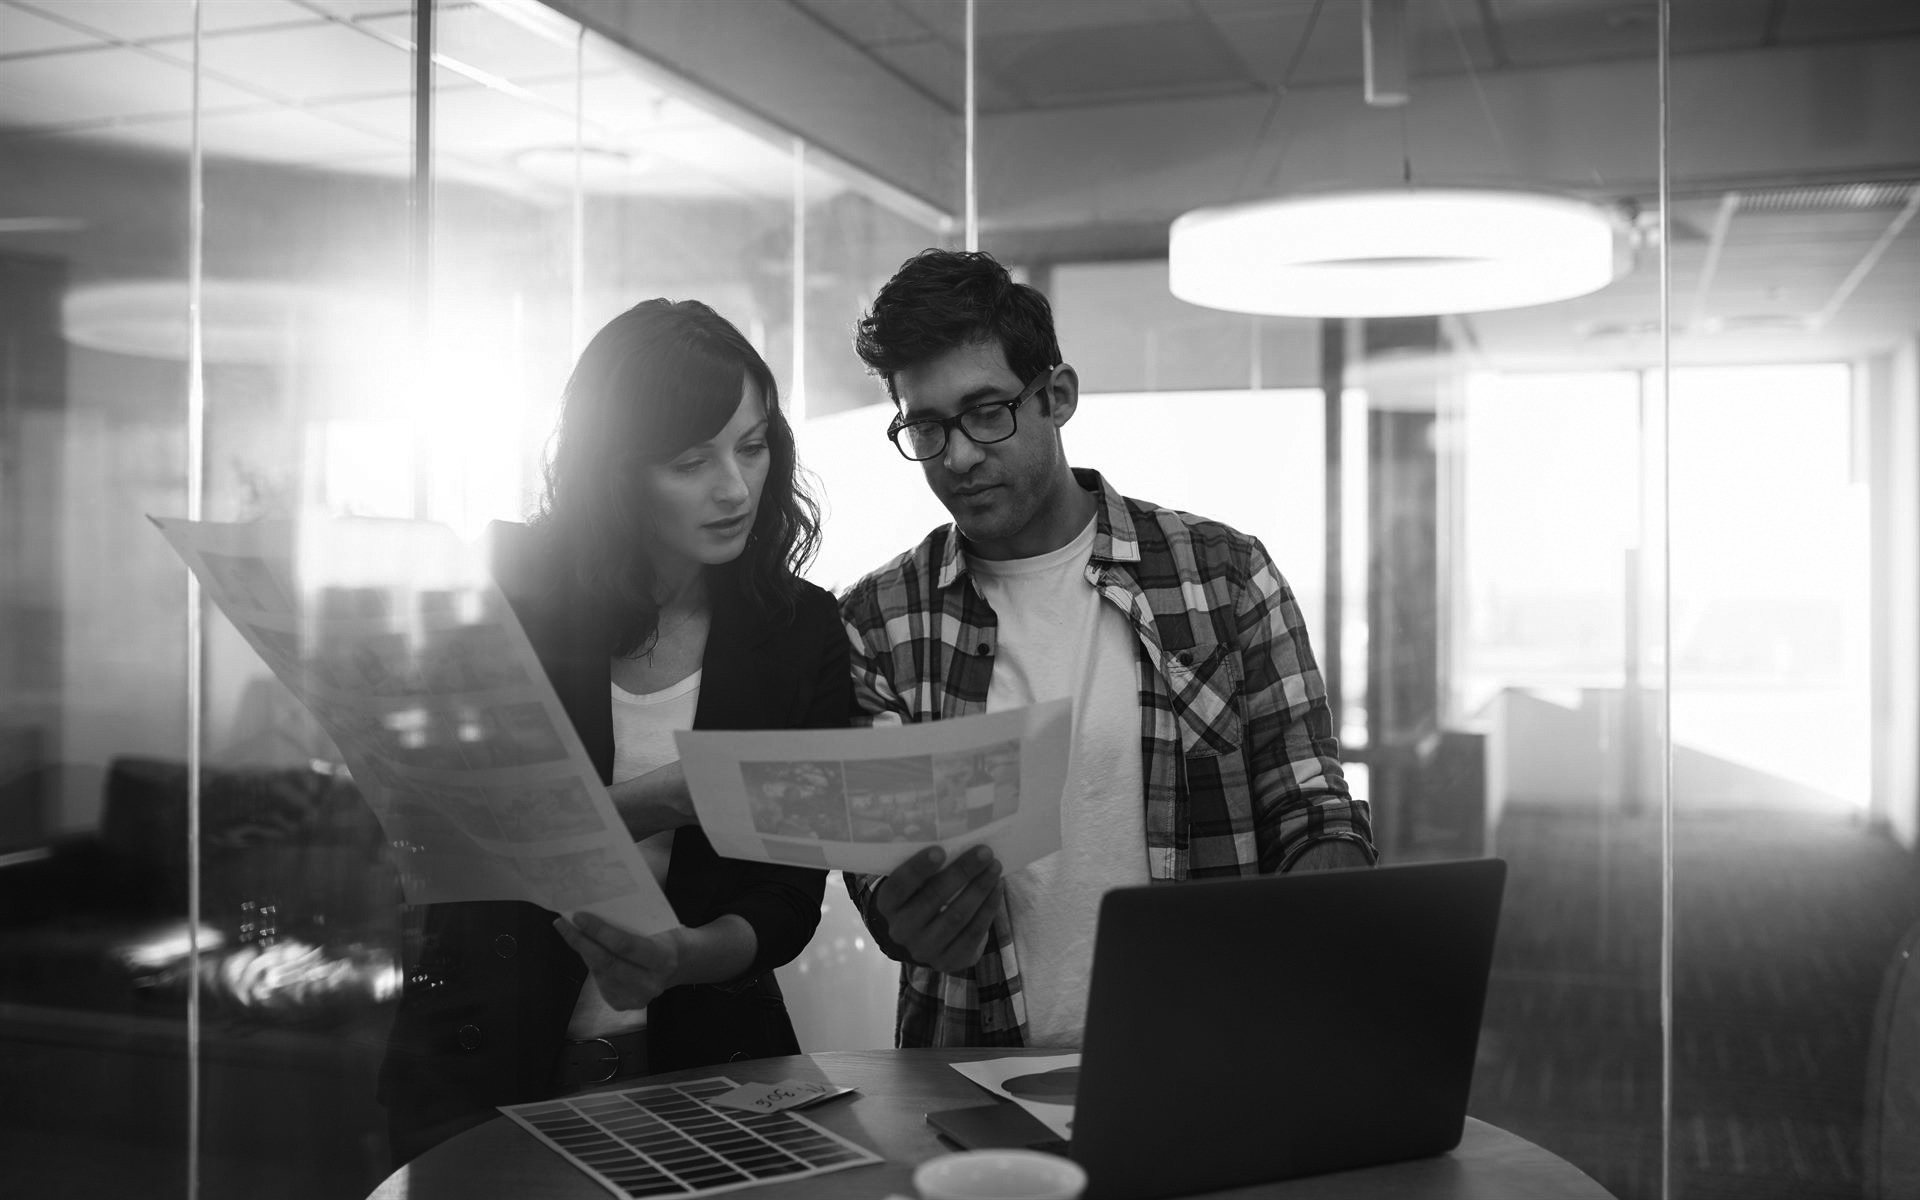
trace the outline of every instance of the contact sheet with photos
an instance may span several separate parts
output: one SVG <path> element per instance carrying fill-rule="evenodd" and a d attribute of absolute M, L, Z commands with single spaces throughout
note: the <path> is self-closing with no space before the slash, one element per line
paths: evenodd
<path fill-rule="evenodd" d="M 305 704 L 335 743 L 388 838 L 410 903 L 520 898 L 560 912 L 592 911 L 638 933 L 656 933 L 679 924 L 614 807 L 522 630 L 478 552 L 443 526 L 421 522 L 349 519 L 231 524 L 154 520 L 213 601 L 278 678 Z"/>
<path fill-rule="evenodd" d="M 632 1198 L 705 1195 L 884 1161 L 877 1155 L 792 1112 L 753 1113 L 717 1107 L 708 1102 L 738 1086 L 726 1077 L 714 1077 L 691 1082 L 590 1093 L 549 1101 L 501 1107 L 501 1111 L 615 1195 Z"/>
<path fill-rule="evenodd" d="M 1063 698 L 1016 709 L 926 723 L 882 725 L 869 729 L 820 729 L 740 732 L 682 731 L 675 735 L 700 824 L 718 853 L 727 857 L 882 874 L 925 846 L 940 845 L 951 855 L 975 844 L 988 844 L 1005 867 L 1011 870 L 1060 849 L 1060 803 L 1068 777 L 1073 703 Z"/>

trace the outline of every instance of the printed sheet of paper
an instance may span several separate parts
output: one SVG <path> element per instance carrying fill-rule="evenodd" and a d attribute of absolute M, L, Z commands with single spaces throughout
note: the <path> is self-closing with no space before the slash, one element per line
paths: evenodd
<path fill-rule="evenodd" d="M 1061 1138 L 1070 1140 L 1081 1058 L 1078 1052 L 1055 1056 L 1011 1057 L 950 1064 L 957 1072 L 998 1095 L 1019 1104 Z"/>
<path fill-rule="evenodd" d="M 444 527 L 428 523 L 355 519 L 221 524 L 155 519 L 155 523 L 237 630 L 332 737 L 388 838 L 409 902 L 523 899 L 566 914 L 587 910 L 643 935 L 679 924 L 614 807 L 515 616 L 488 574 L 483 556 Z"/>
<path fill-rule="evenodd" d="M 675 734 L 700 825 L 720 856 L 882 874 L 926 846 L 940 844 L 950 856 L 981 842 L 991 847 L 1006 869 L 1016 868 L 1060 849 L 1060 803 L 1068 772 L 1072 703 L 1063 699 L 1012 710 L 950 720 L 873 728 L 752 732 L 689 731 Z"/>

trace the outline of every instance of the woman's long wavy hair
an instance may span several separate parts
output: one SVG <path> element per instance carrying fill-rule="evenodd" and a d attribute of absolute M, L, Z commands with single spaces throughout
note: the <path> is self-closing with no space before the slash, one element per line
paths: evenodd
<path fill-rule="evenodd" d="M 652 523 L 642 471 L 717 435 L 735 415 L 745 379 L 753 379 L 765 401 L 771 464 L 747 543 L 739 558 L 709 572 L 710 589 L 731 589 L 770 613 L 790 612 L 799 590 L 799 573 L 812 558 L 819 541 L 819 506 L 802 481 L 791 428 L 780 408 L 776 383 L 764 359 L 733 325 L 701 302 L 654 299 L 640 303 L 612 320 L 589 341 L 568 382 L 539 510 L 533 521 L 559 572 L 611 632 L 610 654 L 627 656 L 651 645 L 660 612 L 653 593 L 655 574 L 647 553 Z"/>

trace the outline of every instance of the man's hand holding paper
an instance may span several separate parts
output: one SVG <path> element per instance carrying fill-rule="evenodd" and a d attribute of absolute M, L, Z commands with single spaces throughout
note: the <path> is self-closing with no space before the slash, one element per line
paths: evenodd
<path fill-rule="evenodd" d="M 1000 883 L 1003 868 L 986 845 L 979 845 L 947 863 L 944 851 L 936 845 L 916 854 L 882 880 L 875 904 L 886 925 L 886 952 L 893 957 L 952 973 L 970 968 L 981 955 L 991 921 L 1000 910 L 1005 895 Z"/>

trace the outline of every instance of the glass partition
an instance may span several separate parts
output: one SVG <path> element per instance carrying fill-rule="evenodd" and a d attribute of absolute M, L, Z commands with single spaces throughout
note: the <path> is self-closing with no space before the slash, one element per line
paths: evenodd
<path fill-rule="evenodd" d="M 1294 590 L 1336 712 L 1349 787 L 1369 800 L 1383 864 L 1496 854 L 1508 860 L 1507 893 L 1470 1112 L 1563 1155 L 1621 1197 L 1662 1196 L 1662 887 L 1665 480 L 1658 385 L 1660 315 L 1658 5 L 1200 4 L 1191 6 L 979 5 L 981 243 L 1046 288 L 1086 399 L 1064 436 L 1071 461 L 1100 468 L 1124 492 L 1225 521 L 1261 538 Z M 1248 305 L 1191 303 L 1174 221 L 1226 207 L 1334 197 L 1385 200 L 1470 187 L 1528 200 L 1576 198 L 1609 229 L 1601 283 L 1574 298 L 1497 307 L 1441 291 L 1422 309 L 1403 271 L 1449 230 L 1441 217 L 1355 218 L 1326 269 L 1379 278 L 1354 301 L 1312 299 L 1304 270 Z M 1261 234 L 1239 243 L 1244 272 Z"/>
<path fill-rule="evenodd" d="M 1294 590 L 1335 711 L 1350 788 L 1370 802 L 1383 863 L 1499 854 L 1510 877 L 1470 1111 L 1574 1162 L 1618 1196 L 1898 1196 L 1915 1187 L 1911 952 L 1920 938 L 1920 482 L 1919 17 L 1902 2 L 1715 4 L 1000 3 L 995 0 L 717 0 L 701 7 L 524 0 L 0 0 L 0 1059 L 0 1192 L 360 1197 L 393 1167 L 376 1079 L 396 998 L 422 947 L 384 837 L 327 736 L 228 621 L 190 591 L 148 515 L 237 521 L 322 515 L 431 518 L 466 538 L 533 511 L 562 385 L 587 336 L 642 298 L 702 298 L 739 325 L 772 365 L 828 515 L 813 580 L 840 589 L 946 520 L 914 469 L 883 440 L 890 404 L 850 351 L 852 327 L 893 269 L 924 246 L 980 244 L 1046 293 L 1085 397 L 1065 446 L 1127 493 L 1222 520 L 1262 539 Z M 1181 300 L 1171 222 L 1218 205 L 1467 187 L 1579 202 L 1605 219 L 1607 282 L 1574 297 L 1488 308 L 1440 293 L 1423 307 L 1281 300 L 1258 312 Z M 817 939 L 779 974 L 806 1050 L 888 1045 L 896 977 L 833 880 Z M 1387 263 L 1373 221 L 1341 270 Z"/>
<path fill-rule="evenodd" d="M 1915 865 L 1915 586 L 1916 339 L 1920 331 L 1920 181 L 1911 111 L 1920 61 L 1920 14 L 1904 4 L 1786 5 L 1760 15 L 1676 5 L 1670 157 L 1674 226 L 1670 337 L 1673 859 L 1673 1195 L 1892 1197 L 1915 1189 L 1914 951 L 1920 932 L 1920 872 Z"/>
<path fill-rule="evenodd" d="M 139 1179 L 186 1179 L 189 1137 L 189 794 L 186 786 L 188 595 L 183 573 L 143 515 L 182 512 L 187 502 L 189 197 L 195 82 L 193 5 L 163 1 L 111 11 L 0 7 L 0 483 L 0 939 L 0 1057 L 6 1064 L 0 1103 L 0 1184 L 12 1194 L 124 1191 Z M 254 98 L 224 83 L 208 83 L 204 103 L 230 109 Z"/>

